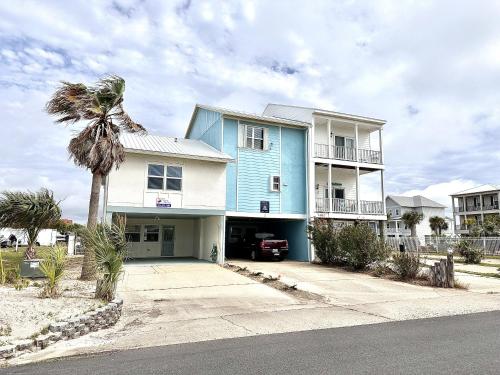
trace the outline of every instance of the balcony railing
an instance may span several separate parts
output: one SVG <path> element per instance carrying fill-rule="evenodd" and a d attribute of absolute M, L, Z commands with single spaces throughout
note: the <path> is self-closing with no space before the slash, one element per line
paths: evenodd
<path fill-rule="evenodd" d="M 339 160 L 355 161 L 359 161 L 364 163 L 381 164 L 382 162 L 381 156 L 381 152 L 373 150 L 365 149 L 358 149 L 356 153 L 356 148 L 332 145 L 329 153 L 329 147 L 327 144 L 323 144 L 315 143 L 315 157 L 323 158 L 327 158 Z"/>
<path fill-rule="evenodd" d="M 492 204 L 483 205 L 483 210 L 495 210 L 499 209 L 499 207 L 498 202 L 495 202 Z"/>
<path fill-rule="evenodd" d="M 355 213 L 368 214 L 383 214 L 383 202 L 379 201 L 360 201 L 360 210 L 358 211 L 357 203 L 356 200 L 349 199 L 327 198 L 316 198 L 316 212 L 327 213 L 350 213 L 357 214 Z"/>
<path fill-rule="evenodd" d="M 481 210 L 481 206 L 479 205 L 467 205 L 467 211 L 479 211 Z"/>

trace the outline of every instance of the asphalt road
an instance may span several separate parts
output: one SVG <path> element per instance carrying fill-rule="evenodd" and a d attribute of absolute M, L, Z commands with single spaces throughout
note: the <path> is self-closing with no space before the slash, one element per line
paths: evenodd
<path fill-rule="evenodd" d="M 252 374 L 408 374 L 500 374 L 500 311 L 450 317 L 301 332 L 212 341 L 105 353 L 89 357 L 77 357 L 23 366 L 0 369 L 0 374 L 70 374 L 74 375 L 89 374 Z"/>

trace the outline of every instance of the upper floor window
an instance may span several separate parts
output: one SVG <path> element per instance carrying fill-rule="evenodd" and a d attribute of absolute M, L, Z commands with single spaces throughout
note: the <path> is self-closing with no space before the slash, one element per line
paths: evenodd
<path fill-rule="evenodd" d="M 400 210 L 399 209 L 395 209 L 395 214 L 396 216 L 400 215 Z"/>
<path fill-rule="evenodd" d="M 167 190 L 182 191 L 182 167 L 178 166 L 166 166 L 159 164 L 148 164 L 148 178 L 147 185 L 148 189 L 157 190 Z"/>
<path fill-rule="evenodd" d="M 264 148 L 264 128 L 260 127 L 251 126 L 247 126 L 246 135 L 246 147 L 249 148 L 261 150 L 265 149 Z"/>

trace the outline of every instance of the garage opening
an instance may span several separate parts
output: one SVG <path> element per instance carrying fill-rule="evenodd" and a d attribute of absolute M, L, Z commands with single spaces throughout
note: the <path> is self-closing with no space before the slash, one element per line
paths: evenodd
<path fill-rule="evenodd" d="M 275 240 L 286 240 L 288 243 L 288 253 L 285 259 L 304 261 L 308 261 L 307 220 L 288 219 L 254 218 L 232 217 L 226 217 L 226 230 L 225 253 L 227 259 L 243 258 L 247 259 L 251 258 L 251 254 L 252 248 L 251 239 L 255 239 L 256 235 L 259 237 L 267 237 L 268 233 L 274 236 L 270 237 Z"/>

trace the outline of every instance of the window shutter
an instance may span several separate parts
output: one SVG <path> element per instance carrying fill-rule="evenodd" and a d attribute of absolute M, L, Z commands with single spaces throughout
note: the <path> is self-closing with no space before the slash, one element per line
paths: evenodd
<path fill-rule="evenodd" d="M 265 150 L 269 150 L 269 129 L 267 128 L 263 128 L 263 139 L 264 137 L 263 144 L 263 149 Z"/>
<path fill-rule="evenodd" d="M 238 126 L 238 147 L 245 147 L 245 140 L 247 129 L 246 130 L 246 125 L 240 124 Z"/>
<path fill-rule="evenodd" d="M 269 190 L 272 191 L 273 191 L 273 178 L 272 174 L 269 178 Z"/>

